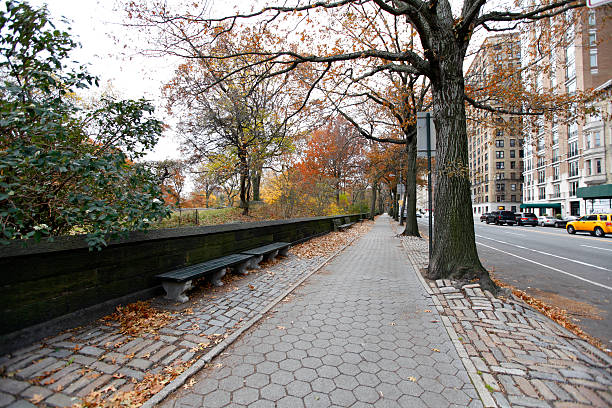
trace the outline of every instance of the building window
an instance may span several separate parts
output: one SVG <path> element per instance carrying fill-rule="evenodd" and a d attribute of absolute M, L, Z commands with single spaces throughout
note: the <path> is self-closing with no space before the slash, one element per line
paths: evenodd
<path fill-rule="evenodd" d="M 553 187 L 553 198 L 559 198 L 560 196 L 560 184 L 554 184 Z"/>
<path fill-rule="evenodd" d="M 485 163 L 485 171 L 488 171 L 488 163 Z"/>
<path fill-rule="evenodd" d="M 488 193 L 488 185 L 485 185 L 485 192 Z"/>
<path fill-rule="evenodd" d="M 572 139 L 578 136 L 578 128 L 576 123 L 573 123 L 568 126 L 568 139 Z"/>
<path fill-rule="evenodd" d="M 592 175 L 591 160 L 586 160 L 585 164 L 586 170 L 586 174 L 587 176 L 591 176 Z"/>
<path fill-rule="evenodd" d="M 495 146 L 498 147 L 504 147 L 504 140 L 496 140 L 495 142 Z"/>
<path fill-rule="evenodd" d="M 510 150 L 510 158 L 515 158 L 516 156 L 516 151 L 514 150 Z"/>
<path fill-rule="evenodd" d="M 574 197 L 575 195 L 576 197 L 578 186 L 578 182 L 571 182 L 570 185 L 570 196 Z"/>
<path fill-rule="evenodd" d="M 595 11 L 591 10 L 589 10 L 588 17 L 588 25 L 591 26 L 595 26 L 596 24 L 596 20 Z"/>
<path fill-rule="evenodd" d="M 538 199 L 541 200 L 545 199 L 545 187 L 540 187 L 538 190 Z"/>
<path fill-rule="evenodd" d="M 567 83 L 567 93 L 570 95 L 574 95 L 576 91 L 576 82 L 575 78 L 574 79 Z M 575 76 L 575 74 L 573 75 Z"/>
<path fill-rule="evenodd" d="M 569 177 L 575 177 L 579 175 L 579 170 L 578 161 L 574 161 L 569 163 Z"/>
<path fill-rule="evenodd" d="M 510 163 L 511 167 L 511 169 L 515 169 L 516 167 L 516 163 L 515 161 L 511 161 Z"/>
<path fill-rule="evenodd" d="M 600 147 L 601 145 L 601 135 L 599 131 L 595 131 L 594 133 L 593 131 L 593 143 L 594 147 Z"/>
<path fill-rule="evenodd" d="M 499 129 L 497 129 L 496 132 L 496 137 L 503 137 L 503 130 Z M 502 145 L 503 147 L 503 144 Z"/>
<path fill-rule="evenodd" d="M 496 186 L 496 191 L 505 191 L 505 185 L 502 183 L 497 183 Z"/>
<path fill-rule="evenodd" d="M 516 184 L 511 184 L 511 189 L 512 191 L 516 191 Z"/>
<path fill-rule="evenodd" d="M 515 147 L 516 144 L 516 140 L 514 139 L 510 139 L 509 143 L 510 147 Z"/>
<path fill-rule="evenodd" d="M 595 159 L 595 168 L 596 174 L 601 174 L 602 172 L 602 161 L 601 159 L 597 159 L 596 161 Z"/>
<path fill-rule="evenodd" d="M 540 183 L 540 184 L 545 182 L 545 170 L 539 170 L 538 173 L 538 183 Z"/>
<path fill-rule="evenodd" d="M 499 169 L 504 169 L 504 162 L 496 162 L 496 168 Z"/>
<path fill-rule="evenodd" d="M 553 169 L 553 179 L 554 181 L 559 180 L 560 177 L 560 173 L 559 166 L 554 166 Z"/>
<path fill-rule="evenodd" d="M 554 149 L 552 152 L 552 163 L 557 163 L 559 160 L 559 151 L 558 149 Z"/>
<path fill-rule="evenodd" d="M 596 33 L 595 31 L 591 31 L 590 33 L 589 31 L 589 46 L 591 47 L 595 47 L 597 43 Z"/>
<path fill-rule="evenodd" d="M 504 158 L 504 151 L 496 151 L 496 158 Z"/>
<path fill-rule="evenodd" d="M 591 148 L 591 140 L 590 133 L 586 132 L 588 133 L 585 133 L 585 149 L 587 150 Z"/>
<path fill-rule="evenodd" d="M 574 157 L 578 155 L 578 152 L 577 141 L 573 141 L 568 143 L 568 158 Z"/>
<path fill-rule="evenodd" d="M 552 133 L 552 142 L 553 146 L 556 146 L 558 143 L 559 138 L 558 134 L 558 130 L 554 129 Z"/>
<path fill-rule="evenodd" d="M 590 52 L 590 65 L 591 69 L 596 68 L 597 68 L 597 50 L 595 49 L 591 49 Z"/>

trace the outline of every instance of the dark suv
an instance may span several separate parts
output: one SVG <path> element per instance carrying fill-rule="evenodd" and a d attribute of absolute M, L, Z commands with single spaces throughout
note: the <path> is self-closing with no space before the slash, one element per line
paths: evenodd
<path fill-rule="evenodd" d="M 526 225 L 530 225 L 534 227 L 538 225 L 538 220 L 537 216 L 533 213 L 517 213 L 515 214 L 517 223 L 519 226 Z"/>
<path fill-rule="evenodd" d="M 514 213 L 510 211 L 492 211 L 488 216 L 486 220 L 486 224 L 493 223 L 499 225 L 505 224 L 512 225 L 516 224 L 516 218 Z"/>

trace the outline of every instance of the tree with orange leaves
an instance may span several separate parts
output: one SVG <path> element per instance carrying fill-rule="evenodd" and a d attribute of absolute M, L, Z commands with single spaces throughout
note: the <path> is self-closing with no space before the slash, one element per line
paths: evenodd
<path fill-rule="evenodd" d="M 359 137 L 358 132 L 348 121 L 340 117 L 335 117 L 329 121 L 327 126 L 317 129 L 312 133 L 304 152 L 304 155 L 300 162 L 296 164 L 296 168 L 300 171 L 306 180 L 310 180 L 314 183 L 319 182 L 326 182 L 333 188 L 336 205 L 340 205 L 340 195 L 342 191 L 352 179 L 356 177 L 357 170 L 361 168 L 361 163 L 364 146 L 363 139 Z"/>

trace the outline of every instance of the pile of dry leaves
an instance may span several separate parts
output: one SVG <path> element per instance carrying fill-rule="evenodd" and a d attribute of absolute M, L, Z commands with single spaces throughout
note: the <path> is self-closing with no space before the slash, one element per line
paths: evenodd
<path fill-rule="evenodd" d="M 157 374 L 146 374 L 143 380 L 134 384 L 134 387 L 129 391 L 121 393 L 116 393 L 114 388 L 110 386 L 100 390 L 92 392 L 85 397 L 81 404 L 76 405 L 77 407 L 100 408 L 114 408 L 125 407 L 132 408 L 139 407 L 154 395 L 163 389 L 169 383 L 194 363 L 194 359 L 188 362 L 180 362 L 164 368 L 162 372 Z"/>
<path fill-rule="evenodd" d="M 548 304 L 511 285 L 494 278 L 491 279 L 499 286 L 502 287 L 509 288 L 515 296 L 542 313 L 563 327 L 595 346 L 611 355 L 612 355 L 611 351 L 607 351 L 601 341 L 584 332 L 580 327 L 573 323 L 565 310 Z"/>
<path fill-rule="evenodd" d="M 112 325 L 112 322 L 118 322 L 121 333 L 131 336 L 137 336 L 143 333 L 154 333 L 169 323 L 174 318 L 168 311 L 161 311 L 151 307 L 149 301 L 139 301 L 125 306 L 118 306 L 115 313 L 102 318 L 108 325 Z"/>
<path fill-rule="evenodd" d="M 311 259 L 318 257 L 326 257 L 348 244 L 356 238 L 366 233 L 373 226 L 374 222 L 367 220 L 352 226 L 349 230 L 332 232 L 323 236 L 312 239 L 304 243 L 292 247 L 291 252 L 301 258 Z"/>

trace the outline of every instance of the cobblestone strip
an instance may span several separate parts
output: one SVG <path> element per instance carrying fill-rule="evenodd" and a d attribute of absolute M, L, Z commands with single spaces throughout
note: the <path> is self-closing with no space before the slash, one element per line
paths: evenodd
<path fill-rule="evenodd" d="M 44 340 L 16 352 L 0 357 L 0 407 L 22 407 L 33 406 L 30 401 L 51 406 L 72 406 L 93 391 L 104 391 L 104 395 L 109 398 L 116 394 L 127 392 L 148 373 L 157 374 L 169 365 L 200 359 L 208 349 L 202 346 L 209 343 L 213 345 L 241 327 L 244 323 L 263 311 L 272 301 L 320 264 L 324 258 L 302 259 L 290 254 L 288 258 L 259 271 L 255 271 L 238 283 L 230 281 L 221 289 L 199 288 L 188 304 L 176 305 L 157 297 L 152 303 L 156 308 L 170 311 L 175 318 L 157 333 L 149 333 L 134 337 L 119 334 L 117 324 L 97 321 L 85 327 L 77 328 Z"/>
<path fill-rule="evenodd" d="M 499 407 L 521 406 L 530 407 L 612 407 L 612 360 L 608 355 L 579 338 L 537 311 L 515 299 L 504 300 L 495 297 L 488 291 L 483 291 L 478 284 L 465 285 L 461 288 L 455 288 L 455 281 L 439 280 L 428 284 L 444 323 L 456 337 L 452 339 L 469 372 L 476 375 L 490 393 Z M 423 250 L 422 240 L 404 238 L 404 243 L 410 258 L 427 262 L 427 249 Z"/>

